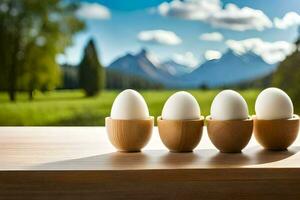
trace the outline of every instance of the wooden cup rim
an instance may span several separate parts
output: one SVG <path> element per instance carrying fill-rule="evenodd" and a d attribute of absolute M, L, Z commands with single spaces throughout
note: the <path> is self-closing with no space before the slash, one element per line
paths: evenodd
<path fill-rule="evenodd" d="M 180 122 L 184 121 L 189 122 L 204 121 L 205 119 L 205 117 L 201 115 L 199 119 L 188 119 L 184 120 L 186 119 L 180 120 L 174 120 L 162 119 L 162 117 L 160 116 L 157 117 L 157 121 L 169 121 L 176 122 Z"/>
<path fill-rule="evenodd" d="M 216 120 L 211 118 L 211 115 L 209 115 L 204 119 L 207 121 L 223 122 L 240 122 L 245 121 L 245 122 L 249 121 L 253 121 L 252 115 L 251 117 L 249 114 L 248 118 L 244 119 L 238 119 L 224 120 Z"/>
<path fill-rule="evenodd" d="M 138 121 L 136 122 L 141 121 L 153 121 L 154 119 L 154 117 L 152 116 L 150 116 L 146 119 L 114 119 L 109 116 L 110 117 L 106 117 L 105 120 L 121 121 L 127 122 Z"/>
<path fill-rule="evenodd" d="M 276 119 L 269 119 L 271 120 L 267 119 L 257 119 L 256 115 L 252 115 L 253 120 L 258 121 L 271 121 L 275 122 L 282 121 L 295 121 L 299 120 L 299 115 L 295 114 L 293 114 L 291 118 Z"/>

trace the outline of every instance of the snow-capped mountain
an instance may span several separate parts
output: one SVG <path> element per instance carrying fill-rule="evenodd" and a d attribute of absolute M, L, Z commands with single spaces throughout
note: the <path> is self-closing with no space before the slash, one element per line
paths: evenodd
<path fill-rule="evenodd" d="M 134 55 L 132 54 L 126 54 L 126 55 L 119 58 L 109 65 L 108 70 L 112 70 L 120 72 L 124 74 L 135 75 L 146 79 L 149 81 L 151 81 L 163 84 L 166 87 L 176 87 L 181 84 L 179 83 L 178 83 L 175 76 L 174 76 L 165 69 L 165 66 L 160 64 L 153 60 L 153 56 L 148 52 L 144 49 L 143 48 L 140 52 Z"/>
<path fill-rule="evenodd" d="M 269 74 L 277 68 L 275 64 L 272 65 L 267 63 L 259 56 L 251 52 L 241 55 L 236 54 L 232 50 L 228 50 L 220 59 L 207 61 L 200 66 L 195 70 L 189 74 L 184 75 L 181 79 L 190 87 L 198 87 L 202 85 L 205 85 L 209 87 L 215 87 L 227 85 L 236 84 L 241 82 L 253 80 L 258 78 Z"/>
<path fill-rule="evenodd" d="M 194 70 L 191 68 L 177 63 L 171 60 L 161 63 L 144 49 L 135 55 L 131 54 L 128 54 L 117 59 L 109 65 L 108 70 L 114 70 L 126 74 L 139 76 L 151 81 L 163 84 L 166 88 L 196 88 L 204 85 L 208 87 L 217 87 L 232 84 L 236 84 L 241 82 L 253 80 L 271 73 L 275 70 L 276 66 L 275 64 L 272 65 L 267 63 L 259 56 L 251 52 L 241 55 L 236 54 L 229 49 L 220 59 L 207 61 Z"/>
<path fill-rule="evenodd" d="M 188 67 L 184 65 L 178 63 L 173 60 L 168 60 L 162 63 L 158 66 L 160 69 L 165 71 L 171 75 L 176 76 L 176 77 L 181 76 L 185 74 L 187 74 L 193 71 L 194 69 L 195 68 Z"/>

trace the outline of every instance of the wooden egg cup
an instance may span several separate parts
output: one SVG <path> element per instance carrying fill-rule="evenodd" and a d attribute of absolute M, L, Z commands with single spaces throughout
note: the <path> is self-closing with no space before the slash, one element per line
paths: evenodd
<path fill-rule="evenodd" d="M 204 123 L 204 117 L 200 116 L 202 117 L 200 119 L 192 120 L 165 120 L 160 118 L 162 117 L 158 117 L 157 121 L 159 133 L 161 139 L 164 145 L 172 152 L 191 152 L 199 143 L 202 136 L 202 134 Z"/>
<path fill-rule="evenodd" d="M 110 141 L 119 151 L 124 152 L 139 152 L 148 142 L 152 134 L 152 130 L 154 125 L 154 119 L 153 117 L 149 117 L 149 119 L 141 120 L 123 120 L 113 119 L 110 117 L 106 117 L 105 122 L 108 135 Z"/>
<path fill-rule="evenodd" d="M 256 116 L 253 116 L 254 122 L 254 135 L 259 144 L 266 149 L 271 150 L 286 150 L 295 140 L 298 134 L 299 128 L 299 116 L 297 115 L 293 115 L 293 117 L 288 119 L 284 119 L 266 120 L 257 119 Z"/>
<path fill-rule="evenodd" d="M 250 141 L 253 129 L 253 122 L 252 118 L 248 117 L 250 118 L 243 120 L 214 120 L 209 116 L 207 117 L 206 118 L 208 135 L 211 141 L 214 145 L 220 152 L 227 153 L 239 153 L 249 142 Z"/>

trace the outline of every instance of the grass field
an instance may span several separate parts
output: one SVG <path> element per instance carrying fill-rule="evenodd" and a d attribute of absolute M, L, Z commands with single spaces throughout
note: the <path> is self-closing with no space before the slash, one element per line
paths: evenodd
<path fill-rule="evenodd" d="M 105 117 L 110 115 L 110 110 L 114 99 L 117 95 L 119 91 L 106 91 L 96 97 L 90 98 L 85 98 L 83 93 L 78 90 L 73 91 L 56 91 L 43 94 L 37 94 L 34 101 L 27 101 L 27 95 L 23 93 L 18 94 L 18 101 L 14 103 L 9 102 L 8 98 L 6 93 L 0 93 L 0 125 L 28 125 L 32 126 L 41 125 L 53 126 L 68 125 L 104 125 L 104 121 Z M 175 92 L 171 90 L 155 91 L 148 90 L 150 91 L 141 91 L 149 107 L 150 114 L 156 117 L 160 115 L 164 103 L 171 94 Z M 200 104 L 202 115 L 209 115 L 210 105 L 214 97 L 219 91 L 217 90 L 209 90 L 205 91 L 197 90 L 190 91 L 196 98 Z M 258 90 L 245 90 L 240 92 L 246 100 L 249 106 L 249 110 L 250 114 L 253 114 L 255 99 L 259 92 Z"/>

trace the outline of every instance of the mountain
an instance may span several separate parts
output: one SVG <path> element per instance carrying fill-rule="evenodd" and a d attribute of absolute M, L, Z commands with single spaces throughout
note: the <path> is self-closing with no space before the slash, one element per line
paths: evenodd
<path fill-rule="evenodd" d="M 157 69 L 151 61 L 147 58 L 147 54 L 146 50 L 143 49 L 141 52 L 135 55 L 129 53 L 117 59 L 112 63 L 109 65 L 108 70 L 112 70 L 121 71 L 126 74 L 135 75 L 147 78 L 154 77 L 156 76 L 156 71 Z"/>
<path fill-rule="evenodd" d="M 247 81 L 256 79 L 267 75 L 273 72 L 276 68 L 275 64 L 272 65 L 267 63 L 259 56 L 251 52 L 246 53 L 242 55 L 238 55 L 231 50 L 228 50 L 220 59 L 207 61 L 200 66 L 195 70 L 189 74 L 184 75 L 181 79 L 186 83 L 186 87 L 191 87 L 193 88 L 202 86 L 213 87 L 217 87 L 236 84 Z"/>
<path fill-rule="evenodd" d="M 228 50 L 220 59 L 207 61 L 194 70 L 188 67 L 179 64 L 171 60 L 166 62 L 160 63 L 144 49 L 142 51 L 134 55 L 132 54 L 128 54 L 117 59 L 106 69 L 109 70 L 114 70 L 125 74 L 138 76 L 150 81 L 163 84 L 167 88 L 197 88 L 202 86 L 211 87 L 217 87 L 236 84 L 247 81 L 256 79 L 272 73 L 276 68 L 275 64 L 271 65 L 267 63 L 259 56 L 251 52 L 246 53 L 242 55 L 238 55 L 231 50 Z"/>
<path fill-rule="evenodd" d="M 172 60 L 168 60 L 160 64 L 159 67 L 162 71 L 163 70 L 171 75 L 176 76 L 181 76 L 185 74 L 187 74 L 193 71 L 193 68 L 189 67 L 186 66 L 178 63 Z"/>
<path fill-rule="evenodd" d="M 132 75 L 141 77 L 149 81 L 157 82 L 162 84 L 166 87 L 176 87 L 181 84 L 176 80 L 176 77 L 171 74 L 166 70 L 165 65 L 161 65 L 155 61 L 149 52 L 144 49 L 143 48 L 140 52 L 134 55 L 132 54 L 127 54 L 117 59 L 112 63 L 108 66 L 107 70 L 111 70 L 121 72 L 126 75 Z"/>

